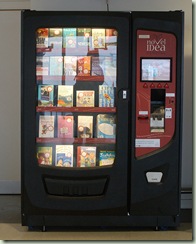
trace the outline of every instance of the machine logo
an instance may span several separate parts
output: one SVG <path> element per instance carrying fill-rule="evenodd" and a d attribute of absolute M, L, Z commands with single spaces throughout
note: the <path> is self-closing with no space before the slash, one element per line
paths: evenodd
<path fill-rule="evenodd" d="M 151 40 L 147 40 L 147 51 L 153 52 L 151 51 L 160 52 L 158 51 L 163 52 L 167 51 L 166 50 L 166 39 L 161 38 L 161 39 L 158 40 L 158 41 L 155 39 Z"/>

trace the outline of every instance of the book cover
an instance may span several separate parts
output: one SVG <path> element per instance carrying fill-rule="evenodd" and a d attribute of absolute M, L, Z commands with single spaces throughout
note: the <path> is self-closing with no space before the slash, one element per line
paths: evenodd
<path fill-rule="evenodd" d="M 60 107 L 73 107 L 73 86 L 65 85 L 58 85 L 58 89 L 57 106 Z"/>
<path fill-rule="evenodd" d="M 36 47 L 39 48 L 48 48 L 48 35 L 49 33 L 48 28 L 38 28 L 36 32 Z"/>
<path fill-rule="evenodd" d="M 49 28 L 49 46 L 54 49 L 62 49 L 62 28 Z"/>
<path fill-rule="evenodd" d="M 118 33 L 116 29 L 106 29 L 106 44 L 107 46 L 112 45 L 116 46 L 117 44 L 117 37 Z"/>
<path fill-rule="evenodd" d="M 114 87 L 105 85 L 99 85 L 99 107 L 114 107 Z"/>
<path fill-rule="evenodd" d="M 54 126 L 55 116 L 53 115 L 40 115 L 39 118 L 39 137 L 42 138 L 53 138 L 54 136 Z"/>
<path fill-rule="evenodd" d="M 54 104 L 54 85 L 38 85 L 38 106 L 47 106 L 45 107 L 53 106 Z"/>
<path fill-rule="evenodd" d="M 37 77 L 39 74 L 40 76 L 49 75 L 49 57 L 45 57 L 41 56 L 42 57 L 37 56 L 39 57 L 36 57 L 36 73 Z"/>
<path fill-rule="evenodd" d="M 97 138 L 115 138 L 116 132 L 116 126 L 115 119 L 115 115 L 111 114 L 100 114 L 98 115 L 97 116 Z"/>
<path fill-rule="evenodd" d="M 76 107 L 94 107 L 95 93 L 93 90 L 78 90 L 80 91 L 76 91 Z"/>
<path fill-rule="evenodd" d="M 95 167 L 96 165 L 96 147 L 80 146 L 78 146 L 77 149 L 77 167 Z"/>
<path fill-rule="evenodd" d="M 116 55 L 113 55 L 109 57 L 105 57 L 104 60 L 103 65 L 104 75 L 106 78 L 107 80 L 108 78 L 111 79 L 116 80 Z"/>
<path fill-rule="evenodd" d="M 91 56 L 80 56 L 82 57 L 78 57 L 77 62 L 77 69 L 78 67 L 77 74 L 79 76 L 90 76 L 91 72 Z"/>
<path fill-rule="evenodd" d="M 58 137 L 61 138 L 73 138 L 73 132 L 74 124 L 74 120 L 73 116 L 67 116 L 59 115 L 58 118 Z"/>
<path fill-rule="evenodd" d="M 38 164 L 45 165 L 52 165 L 52 147 L 37 147 L 37 160 Z"/>
<path fill-rule="evenodd" d="M 93 138 L 93 116 L 78 116 L 78 127 L 77 134 L 78 138 Z"/>
<path fill-rule="evenodd" d="M 76 76 L 77 72 L 77 57 L 75 56 L 64 56 L 64 75 L 67 76 Z"/>
<path fill-rule="evenodd" d="M 115 157 L 115 151 L 109 151 L 101 150 L 99 154 L 99 166 L 103 166 L 112 165 L 114 163 Z"/>
<path fill-rule="evenodd" d="M 50 57 L 50 75 L 58 76 L 62 76 L 63 74 L 63 57 L 61 56 L 54 56 Z"/>
<path fill-rule="evenodd" d="M 56 145 L 56 153 L 55 166 L 62 167 L 73 167 L 73 145 Z"/>
<path fill-rule="evenodd" d="M 63 28 L 63 48 L 75 48 L 76 46 L 76 37 L 77 33 L 76 32 L 76 28 Z"/>
<path fill-rule="evenodd" d="M 90 40 L 92 35 L 92 31 L 91 28 L 78 28 L 77 31 L 77 43 L 78 47 L 88 47 L 90 44 Z"/>
<path fill-rule="evenodd" d="M 97 57 L 93 56 L 92 58 L 91 73 L 92 76 L 103 76 L 103 70 L 100 64 L 101 64 L 101 60 L 104 58 L 100 57 Z"/>
<path fill-rule="evenodd" d="M 92 47 L 95 48 L 105 48 L 105 29 L 100 29 L 94 28 L 96 29 L 92 29 Z"/>

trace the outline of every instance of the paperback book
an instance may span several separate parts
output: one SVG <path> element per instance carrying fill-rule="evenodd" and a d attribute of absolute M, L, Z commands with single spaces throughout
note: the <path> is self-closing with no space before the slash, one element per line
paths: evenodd
<path fill-rule="evenodd" d="M 65 116 L 59 115 L 58 118 L 58 137 L 61 138 L 73 138 L 73 132 L 74 124 L 74 120 L 73 116 Z"/>
<path fill-rule="evenodd" d="M 92 59 L 91 75 L 94 76 L 103 76 L 103 70 L 100 64 L 101 64 L 101 59 L 103 59 L 103 57 L 97 57 L 93 56 Z"/>
<path fill-rule="evenodd" d="M 41 56 L 42 57 L 36 57 L 36 75 L 42 76 L 47 75 L 45 76 L 49 75 L 49 57 L 45 57 Z"/>
<path fill-rule="evenodd" d="M 36 32 L 36 47 L 39 48 L 48 48 L 48 35 L 49 33 L 48 28 L 38 28 Z"/>
<path fill-rule="evenodd" d="M 109 151 L 101 150 L 99 156 L 99 166 L 105 166 L 112 165 L 114 163 L 115 157 L 115 151 Z"/>
<path fill-rule="evenodd" d="M 103 85 L 99 85 L 99 107 L 114 107 L 114 87 L 112 86 Z"/>
<path fill-rule="evenodd" d="M 62 76 L 63 74 L 63 57 L 61 56 L 54 56 L 50 57 L 50 75 L 57 76 Z"/>
<path fill-rule="evenodd" d="M 80 90 L 76 91 L 76 106 L 79 107 L 94 107 L 95 103 L 94 105 L 95 99 L 95 91 L 91 90 Z"/>
<path fill-rule="evenodd" d="M 38 106 L 44 106 L 48 107 L 49 106 L 53 106 L 54 104 L 54 85 L 38 85 Z"/>
<path fill-rule="evenodd" d="M 76 37 L 77 33 L 76 32 L 76 28 L 63 28 L 63 48 L 75 48 L 76 46 Z"/>
<path fill-rule="evenodd" d="M 73 145 L 56 145 L 56 153 L 55 166 L 62 167 L 73 167 Z"/>
<path fill-rule="evenodd" d="M 91 28 L 78 28 L 77 31 L 77 43 L 78 47 L 86 47 L 90 45 L 90 40 L 92 35 L 92 31 Z"/>
<path fill-rule="evenodd" d="M 78 127 L 77 134 L 78 138 L 92 138 L 93 136 L 93 116 L 78 116 Z"/>
<path fill-rule="evenodd" d="M 60 107 L 73 107 L 73 86 L 64 85 L 60 85 L 59 84 L 58 89 L 57 106 Z"/>
<path fill-rule="evenodd" d="M 91 56 L 80 56 L 82 57 L 78 57 L 77 62 L 77 69 L 78 67 L 77 75 L 80 76 L 90 76 L 91 72 Z"/>
<path fill-rule="evenodd" d="M 116 126 L 115 119 L 115 115 L 111 114 L 100 114 L 98 115 L 97 116 L 97 138 L 115 138 L 116 132 Z"/>
<path fill-rule="evenodd" d="M 105 48 L 105 29 L 101 29 L 95 28 L 96 29 L 92 29 L 92 48 Z"/>
<path fill-rule="evenodd" d="M 53 115 L 40 115 L 39 118 L 39 137 L 42 138 L 54 138 L 54 128 L 55 116 Z"/>
<path fill-rule="evenodd" d="M 80 146 L 78 146 L 77 149 L 77 167 L 95 167 L 96 165 L 96 147 Z"/>
<path fill-rule="evenodd" d="M 52 165 L 52 147 L 37 147 L 37 161 L 39 165 Z"/>
<path fill-rule="evenodd" d="M 54 49 L 62 49 L 62 28 L 50 28 L 49 31 L 49 46 Z"/>
<path fill-rule="evenodd" d="M 64 56 L 64 75 L 67 76 L 76 76 L 77 72 L 77 57 L 75 56 Z"/>

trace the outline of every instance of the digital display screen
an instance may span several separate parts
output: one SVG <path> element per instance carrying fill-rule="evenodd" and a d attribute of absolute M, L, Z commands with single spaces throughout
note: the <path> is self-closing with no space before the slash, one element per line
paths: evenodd
<path fill-rule="evenodd" d="M 163 58 L 159 59 L 155 58 L 141 58 L 141 81 L 146 81 L 144 82 L 152 81 L 167 82 L 171 82 L 171 59 L 169 58 Z"/>

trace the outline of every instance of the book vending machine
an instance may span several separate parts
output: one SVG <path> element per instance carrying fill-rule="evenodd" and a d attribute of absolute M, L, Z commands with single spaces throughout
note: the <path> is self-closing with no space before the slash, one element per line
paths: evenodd
<path fill-rule="evenodd" d="M 21 216 L 23 226 L 44 228 L 53 226 L 74 227 L 116 227 L 149 226 L 155 227 L 168 226 L 178 226 L 180 221 L 180 201 L 182 104 L 183 54 L 183 11 L 157 12 L 95 12 L 86 12 L 22 11 L 22 198 Z"/>

